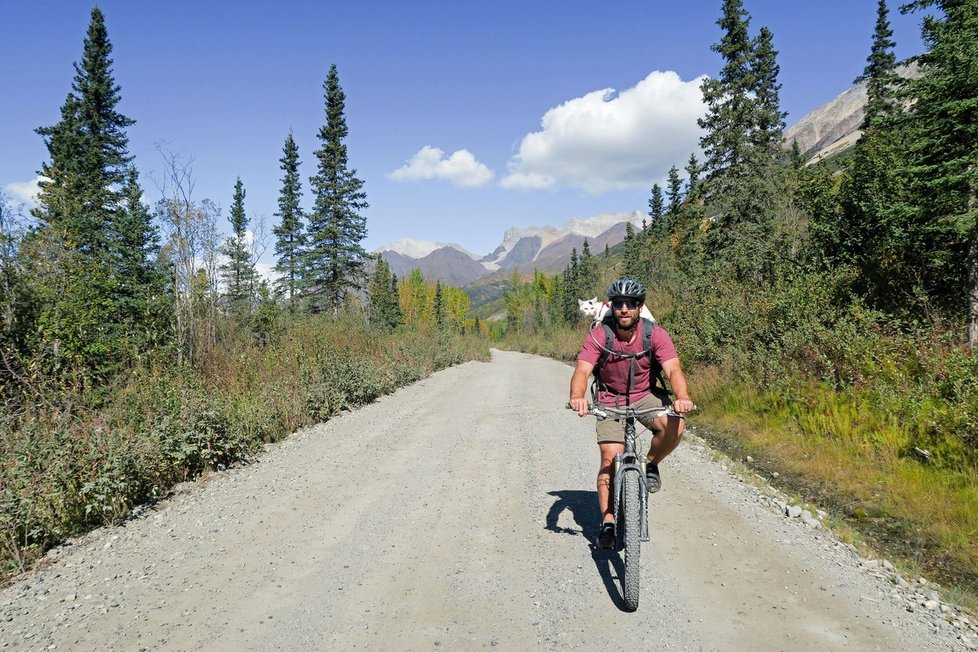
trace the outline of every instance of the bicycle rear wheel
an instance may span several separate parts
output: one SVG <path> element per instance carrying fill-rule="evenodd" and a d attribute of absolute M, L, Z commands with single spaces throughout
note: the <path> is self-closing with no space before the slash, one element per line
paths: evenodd
<path fill-rule="evenodd" d="M 640 537 L 641 522 L 640 481 L 636 470 L 626 471 L 623 481 L 622 511 L 623 515 L 624 575 L 622 583 L 624 600 L 627 609 L 633 611 L 638 608 L 639 600 L 640 568 Z"/>

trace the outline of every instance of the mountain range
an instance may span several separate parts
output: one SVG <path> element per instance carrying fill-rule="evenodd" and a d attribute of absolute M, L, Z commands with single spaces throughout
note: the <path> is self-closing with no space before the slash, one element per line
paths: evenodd
<path fill-rule="evenodd" d="M 493 252 L 480 257 L 453 243 L 442 243 L 405 239 L 380 247 L 374 252 L 381 254 L 396 275 L 402 278 L 417 267 L 426 279 L 438 279 L 447 284 L 462 287 L 482 278 L 536 270 L 551 273 L 561 270 L 568 264 L 573 248 L 580 252 L 586 239 L 592 252 L 596 254 L 624 240 L 627 221 L 640 228 L 645 215 L 640 210 L 629 213 L 605 213 L 589 218 L 573 218 L 560 228 L 552 226 L 511 227 L 504 232 L 503 239 Z"/>
<path fill-rule="evenodd" d="M 396 275 L 402 278 L 417 267 L 428 280 L 440 279 L 444 283 L 463 288 L 478 281 L 506 278 L 514 272 L 528 273 L 534 270 L 551 273 L 561 271 L 569 263 L 572 250 L 580 252 L 586 238 L 592 253 L 599 254 L 607 246 L 613 246 L 624 240 L 627 221 L 640 228 L 645 215 L 640 210 L 629 213 L 604 213 L 593 217 L 572 219 L 559 228 L 548 225 L 506 229 L 501 243 L 491 253 L 481 256 L 468 251 L 457 244 L 404 239 L 380 247 L 374 252 L 381 254 Z M 861 81 L 829 102 L 815 109 L 785 131 L 786 147 L 795 140 L 807 161 L 814 162 L 835 155 L 854 144 L 859 136 L 866 96 L 866 83 Z M 904 77 L 920 76 L 916 66 L 898 68 L 898 74 Z"/>

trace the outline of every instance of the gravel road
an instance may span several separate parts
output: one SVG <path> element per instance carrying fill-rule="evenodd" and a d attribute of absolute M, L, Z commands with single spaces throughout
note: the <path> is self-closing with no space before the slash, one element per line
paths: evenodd
<path fill-rule="evenodd" d="M 635 613 L 624 612 L 620 591 L 621 558 L 593 547 L 597 518 L 593 484 L 598 458 L 591 421 L 564 410 L 570 366 L 525 354 L 494 351 L 492 362 L 453 367 L 357 411 L 300 432 L 261 455 L 256 463 L 210 476 L 118 527 L 103 529 L 52 552 L 48 568 L 0 591 L 0 648 L 16 650 L 227 650 L 468 649 L 861 650 L 964 650 L 978 640 L 973 623 L 942 601 L 934 586 L 897 576 L 886 561 L 865 561 L 818 526 L 816 518 L 788 518 L 776 492 L 741 481 L 692 434 L 663 466 L 663 489 L 651 498 L 652 540 L 643 547 L 641 608 Z"/>

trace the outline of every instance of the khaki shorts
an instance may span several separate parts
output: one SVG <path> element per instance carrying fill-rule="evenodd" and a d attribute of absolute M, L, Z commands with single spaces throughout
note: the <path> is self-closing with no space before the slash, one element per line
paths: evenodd
<path fill-rule="evenodd" d="M 606 420 L 597 420 L 596 425 L 597 439 L 598 443 L 619 443 L 624 444 L 624 420 L 604 419 Z M 654 392 L 631 404 L 637 409 L 642 409 L 672 405 L 669 395 L 661 391 Z M 653 421 L 661 415 L 653 413 L 636 418 L 642 425 L 651 430 Z"/>

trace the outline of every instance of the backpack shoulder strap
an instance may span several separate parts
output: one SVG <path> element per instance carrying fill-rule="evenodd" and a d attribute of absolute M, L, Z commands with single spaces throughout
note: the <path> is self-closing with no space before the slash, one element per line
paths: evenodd
<path fill-rule="evenodd" d="M 613 352 L 614 334 L 608 315 L 602 320 L 601 324 L 605 337 L 604 344 L 600 353 L 595 369 L 600 369 L 609 356 Z"/>
<path fill-rule="evenodd" d="M 657 324 L 654 320 L 650 320 L 643 318 L 641 319 L 642 325 L 642 339 L 644 354 L 651 356 L 651 351 L 652 347 L 651 342 L 651 336 Z"/>

